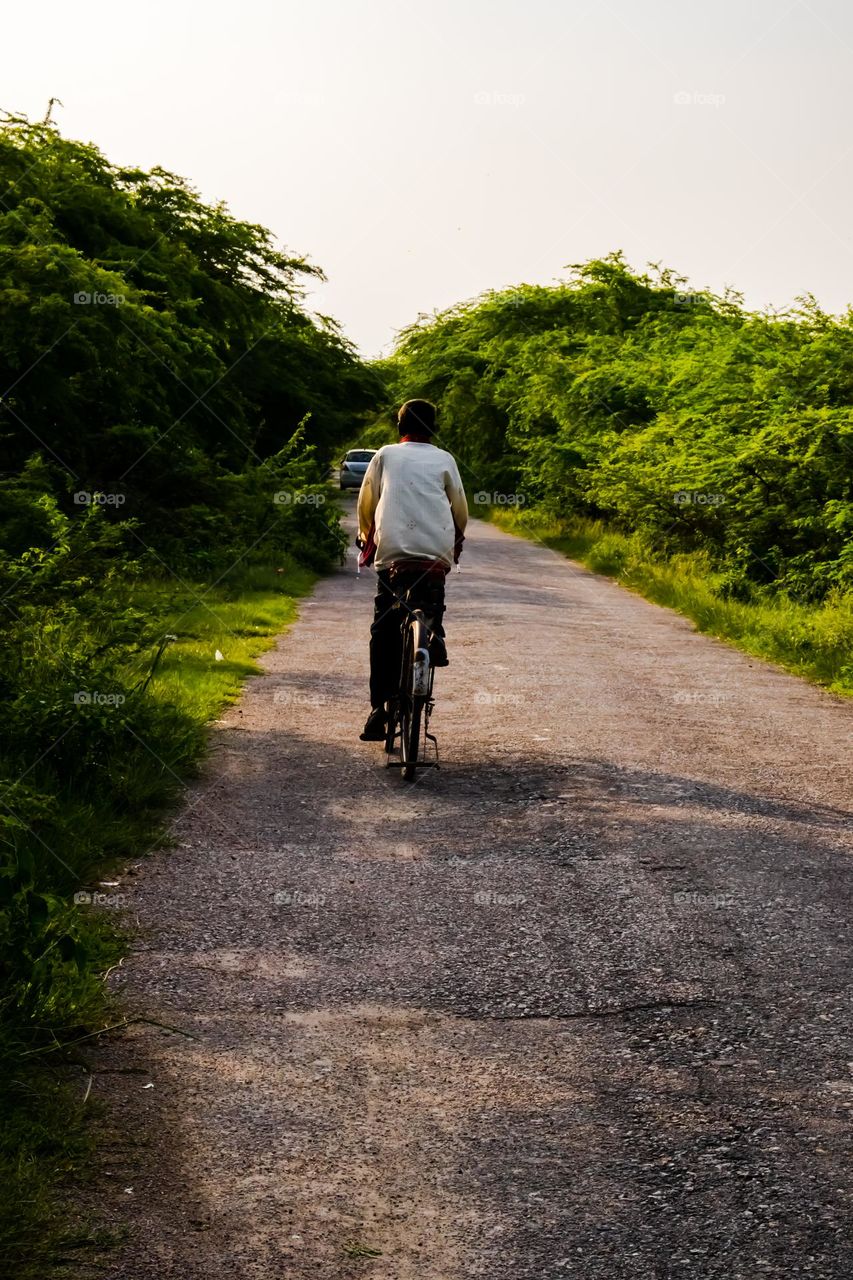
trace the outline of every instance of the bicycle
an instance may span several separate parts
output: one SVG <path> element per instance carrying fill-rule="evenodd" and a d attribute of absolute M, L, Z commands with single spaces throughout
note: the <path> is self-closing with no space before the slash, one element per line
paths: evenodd
<path fill-rule="evenodd" d="M 435 671 L 432 649 L 435 614 L 440 606 L 435 590 L 436 576 L 440 572 L 443 581 L 445 571 L 433 562 L 424 567 L 417 565 L 392 566 L 391 586 L 398 600 L 393 607 L 403 610 L 401 624 L 402 656 L 398 694 L 386 703 L 387 727 L 384 750 L 389 757 L 394 753 L 395 742 L 400 739 L 400 759 L 385 761 L 388 767 L 401 768 L 404 780 L 412 781 L 418 768 L 439 768 L 437 739 L 429 730 L 429 721 L 435 705 L 433 695 Z M 433 744 L 434 759 L 424 759 L 427 741 Z"/>

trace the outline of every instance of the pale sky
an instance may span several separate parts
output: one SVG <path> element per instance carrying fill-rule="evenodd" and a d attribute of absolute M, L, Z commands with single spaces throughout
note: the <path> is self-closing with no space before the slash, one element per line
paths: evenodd
<path fill-rule="evenodd" d="M 335 316 L 366 357 L 388 350 L 395 332 L 419 316 L 489 289 L 561 278 L 565 266 L 621 247 L 634 267 L 658 261 L 682 271 L 696 288 L 742 290 L 749 305 L 784 307 L 808 291 L 827 309 L 841 312 L 852 300 L 853 5 L 847 0 L 419 0 L 154 0 L 132 5 L 116 0 L 42 0 L 4 8 L 0 107 L 41 119 L 51 95 L 63 100 L 54 116 L 66 136 L 94 142 L 117 164 L 166 167 L 188 178 L 207 199 L 223 199 L 237 216 L 267 225 L 282 243 L 320 265 L 330 279 L 311 293 L 310 307 Z"/>

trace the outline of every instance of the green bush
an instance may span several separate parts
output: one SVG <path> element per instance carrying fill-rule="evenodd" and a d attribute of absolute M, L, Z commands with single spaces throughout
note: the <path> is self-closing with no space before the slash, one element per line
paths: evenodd
<path fill-rule="evenodd" d="M 787 316 L 756 315 L 743 309 L 736 297 L 694 293 L 672 272 L 634 275 L 619 255 L 581 266 L 569 282 L 551 288 L 527 286 L 483 296 L 406 330 L 388 368 L 395 396 L 425 395 L 439 403 L 442 441 L 457 454 L 471 489 L 522 494 L 549 518 L 599 520 L 618 533 L 639 533 L 653 552 L 668 556 L 702 551 L 730 600 L 758 599 L 767 587 L 808 605 L 853 587 L 853 314 L 834 320 L 807 301 Z M 619 570 L 617 545 L 596 551 L 607 571 Z"/>
<path fill-rule="evenodd" d="M 326 480 L 330 460 L 359 424 L 374 420 L 383 385 L 330 322 L 307 314 L 301 283 L 322 273 L 303 258 L 276 250 L 269 232 L 202 201 L 183 180 L 158 168 L 147 172 L 113 166 L 93 147 L 62 139 L 54 128 L 11 119 L 0 130 L 0 383 L 4 468 L 0 481 L 0 684 L 5 709 L 0 740 L 0 1181 L 0 1272 L 42 1276 L 66 1238 L 49 1191 L 52 1180 L 80 1170 L 82 1112 L 60 1088 L 54 1070 L 112 1017 L 103 977 L 123 945 L 112 913 L 75 901 L 75 893 L 98 890 L 98 876 L 162 841 L 165 816 L 205 750 L 208 722 L 237 692 L 261 647 L 293 616 L 293 596 L 342 555 L 346 540 Z"/>

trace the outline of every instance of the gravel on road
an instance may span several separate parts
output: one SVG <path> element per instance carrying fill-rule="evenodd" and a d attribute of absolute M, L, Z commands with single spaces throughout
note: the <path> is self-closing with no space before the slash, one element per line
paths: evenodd
<path fill-rule="evenodd" d="M 104 1165 L 93 1207 L 108 1225 L 128 1224 L 127 1242 L 104 1259 L 107 1280 L 469 1280 L 832 1278 L 853 1274 L 849 1203 L 853 1054 L 850 1039 L 850 705 L 693 630 L 691 624 L 541 547 L 475 521 L 460 571 L 447 582 L 449 668 L 437 674 L 435 719 L 442 765 L 409 784 L 383 765 L 382 745 L 362 744 L 373 573 L 356 574 L 354 561 L 323 581 L 216 731 L 210 762 L 175 824 L 176 847 L 151 856 L 123 881 L 137 937 L 119 978 L 124 1002 L 145 1020 L 99 1048 L 93 1096 L 105 1102 Z"/>

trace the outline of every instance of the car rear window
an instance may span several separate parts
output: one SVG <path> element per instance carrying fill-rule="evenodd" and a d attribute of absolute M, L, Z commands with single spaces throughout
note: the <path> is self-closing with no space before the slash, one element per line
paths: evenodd
<path fill-rule="evenodd" d="M 355 450 L 347 452 L 346 460 L 356 462 L 369 462 L 373 456 L 375 451 L 369 450 Z"/>

